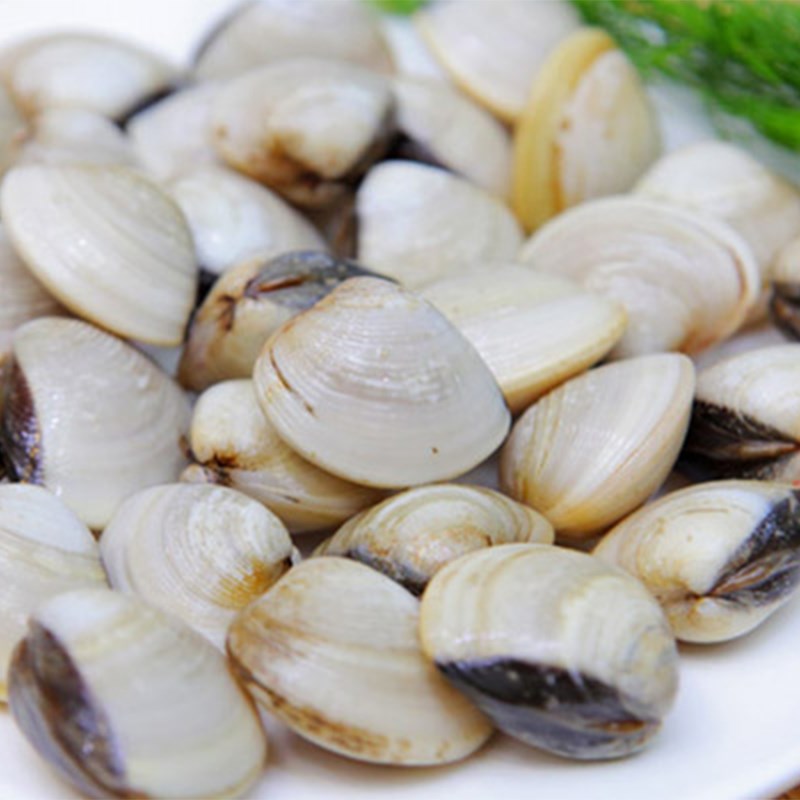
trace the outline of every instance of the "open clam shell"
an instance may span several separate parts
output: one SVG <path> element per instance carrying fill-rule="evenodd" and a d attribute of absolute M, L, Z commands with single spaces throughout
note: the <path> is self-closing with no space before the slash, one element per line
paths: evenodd
<path fill-rule="evenodd" d="M 431 51 L 459 87 L 503 120 L 512 123 L 523 111 L 531 84 L 551 50 L 580 24 L 578 14 L 567 3 L 531 2 L 524 0 L 471 0 L 467 2 L 445 0 L 430 5 L 415 15 L 415 23 Z"/>
<path fill-rule="evenodd" d="M 515 129 L 513 199 L 514 210 L 527 231 L 531 231 L 562 211 L 591 199 L 626 192 L 659 154 L 660 139 L 656 115 L 635 69 L 606 33 L 593 29 L 582 29 L 568 36 L 550 55 L 536 76 L 529 99 Z"/>
<path fill-rule="evenodd" d="M 260 776 L 268 746 L 256 710 L 232 677 L 221 653 L 182 622 L 129 596 L 107 590 L 81 590 L 62 594 L 43 605 L 31 618 L 28 634 L 15 652 L 10 674 L 10 706 L 18 725 L 39 754 L 80 792 L 93 797 L 184 797 L 203 798 L 239 796 Z"/>
<path fill-rule="evenodd" d="M 750 632 L 791 598 L 800 583 L 800 492 L 791 486 L 757 481 L 720 481 L 681 489 L 667 495 L 638 510 L 613 528 L 593 551 L 598 558 L 621 567 L 643 582 L 663 607 L 677 638 L 688 642 L 722 642 Z"/>
<path fill-rule="evenodd" d="M 337 259 L 318 251 L 296 251 L 274 256 L 270 252 L 250 258 L 226 271 L 217 281 L 191 321 L 179 368 L 179 381 L 188 388 L 200 391 L 220 380 L 250 377 L 256 360 L 269 336 L 294 315 L 310 307 L 344 281 L 352 277 L 371 274 L 353 262 Z"/>
<path fill-rule="evenodd" d="M 3 181 L 0 205 L 6 230 L 21 258 L 48 290 L 70 310 L 115 333 L 157 345 L 179 344 L 194 301 L 197 280 L 194 250 L 190 233 L 180 210 L 159 188 L 133 171 L 120 167 L 73 165 L 25 165 L 11 170 Z"/>
<path fill-rule="evenodd" d="M 645 501 L 667 477 L 680 451 L 689 420 L 694 386 L 694 371 L 691 361 L 681 354 L 660 354 L 628 359 L 600 367 L 566 382 L 533 404 L 516 423 L 503 450 L 500 465 L 501 488 L 511 496 L 534 507 L 548 518 L 560 536 L 582 540 L 603 531 Z"/>
<path fill-rule="evenodd" d="M 476 348 L 493 373 L 512 412 L 523 410 L 545 392 L 572 376 L 578 374 L 605 356 L 624 334 L 627 316 L 621 305 L 597 293 L 588 291 L 574 283 L 555 276 L 536 272 L 524 266 L 481 264 L 480 268 L 427 285 L 420 293 L 442 312 Z"/>
<path fill-rule="evenodd" d="M 293 0 L 289 3 L 278 0 L 260 0 L 241 4 L 208 35 L 196 55 L 195 76 L 201 80 L 212 78 L 229 78 L 268 63 L 299 57 L 314 57 L 340 59 L 374 70 L 387 71 L 390 65 L 389 55 L 377 21 L 366 6 L 356 0 Z"/>
<path fill-rule="evenodd" d="M 393 132 L 393 101 L 389 79 L 340 61 L 307 58 L 276 62 L 233 79 L 219 89 L 212 106 L 212 128 L 214 145 L 224 161 L 237 170 L 267 185 L 297 205 L 314 208 L 328 205 L 339 199 L 349 184 L 361 175 L 387 149 Z"/>
<path fill-rule="evenodd" d="M 785 344 L 756 349 L 730 356 L 699 372 L 690 426 L 681 456 L 680 467 L 697 478 L 750 478 L 766 480 L 794 481 L 800 478 L 800 344 Z"/>
<path fill-rule="evenodd" d="M 203 392 L 195 405 L 189 439 L 192 456 L 196 463 L 184 470 L 183 481 L 213 483 L 231 487 L 255 499 L 279 516 L 290 531 L 296 533 L 333 528 L 380 499 L 383 493 L 338 478 L 320 469 L 294 452 L 279 436 L 259 407 L 252 381 L 247 379 L 219 383 Z"/>
<path fill-rule="evenodd" d="M 298 565 L 232 623 L 227 647 L 235 669 L 259 702 L 302 736 L 327 749 L 363 761 L 401 765 L 441 764 L 462 759 L 482 745 L 492 732 L 487 720 L 437 674 L 435 668 L 422 657 L 417 638 L 419 603 L 410 593 L 383 575 L 355 561 L 337 558 L 313 558 Z"/>
<path fill-rule="evenodd" d="M 473 552 L 446 566 L 434 576 L 421 600 L 420 639 L 423 651 L 450 682 L 478 705 L 501 730 L 528 744 L 564 756 L 581 759 L 617 758 L 640 750 L 657 731 L 676 694 L 678 661 L 675 643 L 660 607 L 637 580 L 587 554 L 539 544 L 508 544 Z"/>
<path fill-rule="evenodd" d="M 358 238 L 358 260 L 366 266 L 396 279 L 409 288 L 415 288 L 461 271 L 465 264 L 489 260 L 498 261 L 515 259 L 523 240 L 521 228 L 510 211 L 500 200 L 467 181 L 443 170 L 425 165 L 400 161 L 386 161 L 371 170 L 357 192 Z"/>
<path fill-rule="evenodd" d="M 313 556 L 339 556 L 348 557 L 374 568 L 391 578 L 416 595 L 420 595 L 433 575 L 445 565 L 464 554 L 483 547 L 516 542 L 553 543 L 553 526 L 539 513 L 497 492 L 482 487 L 456 484 L 440 484 L 411 489 L 387 499 L 353 517 L 315 550 Z"/>
<path fill-rule="evenodd" d="M 475 349 L 431 304 L 388 281 L 371 278 L 353 278 L 278 330 L 267 343 L 253 370 L 259 404 L 281 437 L 301 455 L 329 472 L 364 485 L 388 488 L 410 486 L 457 477 L 480 463 L 500 445 L 508 430 L 511 418 L 496 382 Z"/>
<path fill-rule="evenodd" d="M 47 317 L 28 322 L 17 330 L 13 342 L 13 358 L 0 428 L 0 444 L 17 480 L 41 484 L 55 493 L 91 528 L 103 528 L 123 498 L 144 487 L 177 479 L 185 459 L 179 442 L 189 428 L 190 406 L 178 386 L 146 357 L 122 341 L 78 320 Z"/>
<path fill-rule="evenodd" d="M 100 542 L 101 555 L 113 589 L 137 595 L 150 604 L 180 618 L 219 647 L 223 647 L 229 624 L 238 611 L 265 592 L 290 567 L 293 547 L 287 530 L 279 519 L 259 503 L 231 489 L 210 485 L 173 484 L 141 490 L 122 503 L 104 530 Z"/>
<path fill-rule="evenodd" d="M 6 699 L 7 689 L 5 679 L 13 649 L 24 636 L 28 617 L 44 601 L 63 592 L 78 588 L 106 586 L 106 577 L 101 563 L 97 544 L 88 528 L 55 496 L 41 487 L 19 484 L 0 485 L 0 577 L 3 613 L 0 617 L 0 702 Z"/>
<path fill-rule="evenodd" d="M 519 258 L 538 270 L 571 278 L 622 303 L 628 314 L 628 327 L 612 355 L 623 357 L 667 350 L 680 350 L 692 355 L 725 339 L 741 325 L 758 296 L 760 285 L 758 266 L 747 243 L 726 223 L 700 213 L 633 196 L 594 200 L 567 211 L 541 228 L 524 246 Z"/>

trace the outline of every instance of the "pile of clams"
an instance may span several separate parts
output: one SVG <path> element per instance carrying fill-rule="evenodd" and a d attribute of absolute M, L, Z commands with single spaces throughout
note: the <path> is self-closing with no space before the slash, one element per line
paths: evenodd
<path fill-rule="evenodd" d="M 141 46 L 95 33 L 55 33 L 21 40 L 0 51 L 0 695 L 25 738 L 75 790 L 90 796 L 190 798 L 246 796 L 261 778 L 269 749 L 263 719 L 349 760 L 408 767 L 462 762 L 497 734 L 568 761 L 619 759 L 656 746 L 679 690 L 686 643 L 707 644 L 714 659 L 737 657 L 720 643 L 781 622 L 800 583 L 800 200 L 797 189 L 733 144 L 707 140 L 663 153 L 659 117 L 635 69 L 607 33 L 585 27 L 568 1 L 432 0 L 409 17 L 391 17 L 362 0 L 259 0 L 230 8 L 180 68 Z M 763 326 L 762 347 L 745 351 L 731 340 L 746 324 Z"/>

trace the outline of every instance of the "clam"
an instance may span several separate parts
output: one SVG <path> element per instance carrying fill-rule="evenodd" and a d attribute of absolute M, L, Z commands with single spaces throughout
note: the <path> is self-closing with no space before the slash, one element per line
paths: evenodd
<path fill-rule="evenodd" d="M 481 265 L 481 269 L 438 281 L 423 288 L 420 293 L 447 317 L 476 348 L 493 373 L 512 412 L 519 412 L 544 393 L 573 375 L 580 373 L 606 355 L 622 336 L 625 328 L 626 315 L 621 305 L 597 293 L 585 290 L 573 282 L 515 265 Z"/>
<path fill-rule="evenodd" d="M 672 703 L 677 689 L 678 661 L 675 643 L 660 607 L 637 580 L 587 554 L 539 544 L 511 544 L 475 551 L 447 565 L 433 577 L 421 601 L 420 640 L 423 651 L 449 681 L 482 709 L 502 731 L 532 746 L 575 759 L 609 759 L 639 751 L 658 730 Z"/>
<path fill-rule="evenodd" d="M 786 335 L 794 339 L 800 338 L 800 237 L 797 237 L 781 249 L 774 263 L 771 276 L 774 282 L 772 296 L 770 300 L 770 314 L 775 325 Z"/>
<path fill-rule="evenodd" d="M 571 278 L 622 303 L 628 314 L 628 327 L 612 354 L 618 358 L 667 350 L 680 350 L 692 355 L 723 340 L 741 325 L 758 296 L 760 281 L 757 264 L 747 243 L 728 225 L 704 214 L 637 197 L 618 197 L 591 201 L 567 211 L 544 226 L 525 244 L 519 258 L 538 270 Z"/>
<path fill-rule="evenodd" d="M 352 558 L 376 569 L 399 583 L 415 595 L 420 595 L 431 578 L 442 567 L 464 554 L 484 547 L 516 542 L 553 543 L 553 528 L 545 518 L 534 510 L 490 489 L 470 485 L 440 484 L 414 488 L 393 496 L 353 517 L 314 551 L 314 556 L 340 556 Z"/>
<path fill-rule="evenodd" d="M 4 178 L 0 202 L 4 224 L 18 254 L 44 286 L 70 310 L 113 332 L 150 343 L 169 346 L 180 343 L 193 304 L 196 288 L 196 265 L 191 236 L 180 210 L 159 188 L 132 171 L 121 167 L 74 165 L 31 165 L 16 167 Z"/>
<path fill-rule="evenodd" d="M 27 635 L 15 652 L 9 676 L 10 708 L 19 727 L 40 755 L 80 792 L 91 797 L 192 798 L 231 797 L 241 794 L 260 776 L 268 745 L 255 708 L 231 675 L 222 654 L 182 622 L 122 593 L 94 589 L 68 592 L 48 601 L 31 617 Z"/>
<path fill-rule="evenodd" d="M 125 41 L 104 36 L 78 33 L 65 33 L 36 38 L 23 42 L 5 55 L 2 66 L 3 77 L 17 104 L 26 114 L 31 115 L 50 108 L 80 108 L 120 120 L 124 119 L 131 111 L 168 90 L 177 78 L 176 71 L 155 55 Z"/>
<path fill-rule="evenodd" d="M 364 265 L 397 279 L 410 288 L 415 288 L 461 271 L 466 264 L 488 260 L 500 261 L 516 259 L 523 236 L 517 220 L 500 200 L 465 180 L 436 167 L 401 161 L 387 161 L 371 169 L 357 193 L 358 237 L 358 258 Z"/>
<path fill-rule="evenodd" d="M 381 30 L 389 50 L 395 73 L 401 77 L 416 79 L 432 80 L 450 85 L 450 81 L 446 73 L 425 44 L 417 28 L 409 17 L 392 14 L 384 14 L 380 20 Z"/>
<path fill-rule="evenodd" d="M 399 78 L 393 82 L 395 99 L 397 104 L 397 125 L 405 139 L 405 150 L 412 158 L 446 168 L 470 180 L 485 190 L 502 198 L 508 196 L 511 176 L 511 144 L 508 134 L 501 124 L 488 113 L 455 90 L 439 81 Z"/>
<path fill-rule="evenodd" d="M 678 640 L 703 643 L 725 641 L 750 632 L 791 598 L 800 581 L 800 492 L 788 485 L 767 482 L 731 480 L 691 486 L 662 497 L 626 518 L 607 534 L 593 552 L 598 558 L 622 568 L 641 581 L 660 603 Z"/>
<path fill-rule="evenodd" d="M 2 614 L 0 618 L 0 701 L 5 701 L 7 690 L 5 679 L 13 648 L 24 636 L 28 616 L 44 601 L 60 593 L 82 587 L 107 585 L 96 542 L 87 527 L 55 496 L 41 487 L 18 484 L 0 484 L 0 581 L 2 585 Z"/>
<path fill-rule="evenodd" d="M 387 148 L 393 133 L 393 101 L 389 82 L 386 78 L 344 62 L 307 58 L 277 62 L 247 73 L 226 83 L 216 95 L 212 109 L 213 144 L 224 161 L 237 170 L 265 184 L 296 204 L 306 207 L 321 207 L 335 202 L 347 189 Z"/>
<path fill-rule="evenodd" d="M 371 274 L 354 263 L 333 258 L 321 252 L 300 251 L 286 253 L 273 257 L 271 253 L 250 258 L 228 270 L 218 279 L 192 319 L 179 368 L 179 380 L 188 388 L 199 392 L 219 380 L 250 377 L 258 355 L 269 336 L 291 317 L 314 304 L 342 282 L 354 276 Z"/>
<path fill-rule="evenodd" d="M 189 427 L 190 411 L 187 400 L 175 383 L 146 357 L 122 341 L 79 320 L 43 316 L 18 328 L 13 341 L 13 355 L 0 428 L 0 444 L 17 480 L 43 485 L 55 493 L 91 528 L 103 528 L 123 498 L 144 487 L 176 479 L 185 460 L 179 442 Z"/>
<path fill-rule="evenodd" d="M 516 423 L 502 451 L 500 470 L 501 488 L 514 498 L 533 507 L 546 516 L 561 537 L 584 540 L 604 530 L 643 503 L 666 479 L 678 455 L 689 422 L 694 384 L 694 370 L 690 359 L 680 354 L 659 354 L 632 358 L 602 366 L 570 380 L 533 404 Z"/>
<path fill-rule="evenodd" d="M 259 407 L 251 379 L 220 382 L 202 393 L 195 406 L 189 437 L 191 454 L 196 463 L 185 469 L 182 480 L 192 482 L 204 482 L 228 486 L 253 498 L 278 515 L 292 533 L 327 529 L 340 524 L 382 497 L 381 492 L 343 480 L 323 471 L 298 455 L 280 438 Z"/>
<path fill-rule="evenodd" d="M 427 7 L 416 14 L 415 21 L 424 40 L 433 54 L 458 86 L 504 121 L 513 122 L 523 112 L 531 84 L 551 51 L 560 41 L 580 25 L 578 14 L 565 2 L 530 2 L 526 0 L 443 0 Z"/>
<path fill-rule="evenodd" d="M 325 250 L 324 239 L 302 215 L 265 187 L 233 172 L 219 167 L 208 166 L 186 172 L 168 185 L 168 191 L 184 213 L 190 228 L 201 270 L 215 277 L 228 268 L 255 254 L 264 255 L 268 253 L 275 255 L 294 250 Z"/>
<path fill-rule="evenodd" d="M 147 173 L 157 181 L 164 181 L 177 178 L 184 172 L 219 163 L 211 137 L 211 107 L 218 87 L 213 82 L 185 88 L 175 92 L 131 117 L 126 124 L 126 131 L 138 161 Z"/>
<path fill-rule="evenodd" d="M 5 87 L 0 82 L 0 178 L 12 164 L 16 156 L 19 144 L 26 134 L 27 130 L 25 121 Z"/>
<path fill-rule="evenodd" d="M 314 57 L 339 59 L 384 72 L 390 65 L 387 49 L 376 20 L 365 6 L 356 0 L 294 0 L 290 3 L 282 0 L 260 0 L 242 4 L 220 22 L 204 41 L 196 55 L 195 76 L 203 81 L 212 78 L 229 78 L 268 63 L 300 57 Z"/>
<path fill-rule="evenodd" d="M 148 488 L 134 494 L 121 504 L 104 530 L 100 542 L 101 554 L 112 588 L 139 596 L 147 603 L 179 617 L 222 649 L 228 626 L 238 611 L 265 592 L 291 566 L 292 544 L 283 522 L 259 503 L 231 489 L 211 485 L 171 484 Z"/>
<path fill-rule="evenodd" d="M 357 760 L 398 765 L 423 765 L 447 763 L 464 758 L 478 748 L 492 733 L 488 721 L 437 674 L 435 668 L 422 657 L 417 638 L 419 603 L 410 593 L 380 573 L 354 561 L 337 558 L 314 558 L 297 565 L 260 599 L 246 608 L 232 624 L 227 645 L 235 669 L 257 700 L 298 734 L 320 746 Z"/>
<path fill-rule="evenodd" d="M 528 101 L 515 129 L 514 156 L 513 205 L 518 217 L 529 232 L 566 209 L 594 198 L 626 192 L 660 153 L 660 140 L 657 118 L 635 69 L 606 33 L 593 29 L 582 29 L 568 36 L 550 55 L 537 75 Z"/>
<path fill-rule="evenodd" d="M 755 349 L 730 356 L 699 372 L 690 426 L 680 461 L 681 469 L 698 478 L 747 478 L 767 480 L 792 481 L 800 479 L 800 356 L 800 344 L 786 344 Z"/>
<path fill-rule="evenodd" d="M 256 363 L 253 375 L 259 404 L 281 437 L 304 458 L 336 475 L 364 485 L 389 488 L 416 485 L 457 477 L 480 463 L 500 445 L 509 429 L 510 415 L 493 376 L 476 351 L 444 317 L 426 301 L 388 281 L 365 277 L 348 280 L 314 306 L 288 322 L 270 338 Z"/>

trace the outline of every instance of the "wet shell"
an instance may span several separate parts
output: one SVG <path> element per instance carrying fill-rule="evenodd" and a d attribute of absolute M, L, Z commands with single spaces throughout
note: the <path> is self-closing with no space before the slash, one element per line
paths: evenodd
<path fill-rule="evenodd" d="M 17 252 L 44 286 L 70 310 L 115 333 L 166 347 L 180 343 L 194 300 L 197 279 L 194 251 L 190 234 L 180 210 L 160 189 L 134 172 L 121 167 L 29 165 L 15 168 L 4 177 L 0 201 L 4 223 Z"/>
<path fill-rule="evenodd" d="M 217 483 L 233 488 L 257 500 L 280 517 L 292 533 L 330 529 L 382 498 L 381 492 L 345 481 L 321 470 L 295 453 L 278 435 L 260 410 L 251 380 L 239 380 L 220 383 L 202 393 L 195 406 L 190 433 L 190 449 L 196 464 L 187 468 L 182 477 L 183 481 Z"/>
<path fill-rule="evenodd" d="M 343 62 L 319 59 L 299 59 L 279 62 L 247 73 L 226 83 L 216 95 L 212 109 L 213 144 L 224 161 L 237 170 L 265 184 L 299 206 L 316 208 L 330 204 L 340 198 L 350 182 L 361 175 L 388 147 L 393 131 L 393 101 L 390 85 L 386 78 Z"/>
<path fill-rule="evenodd" d="M 336 558 L 316 558 L 297 565 L 266 594 L 242 612 L 231 627 L 227 645 L 236 670 L 259 702 L 303 737 L 327 749 L 363 761 L 401 765 L 445 764 L 466 757 L 488 739 L 492 728 L 480 714 L 443 681 L 420 653 L 417 636 L 419 602 L 402 587 L 375 571 L 353 561 Z"/>
<path fill-rule="evenodd" d="M 239 610 L 265 592 L 291 566 L 292 544 L 285 527 L 277 517 L 258 503 L 231 489 L 208 485 L 171 484 L 149 488 L 135 494 L 122 503 L 103 532 L 100 543 L 102 558 L 113 589 L 137 595 L 150 604 L 180 618 L 219 647 L 223 647 L 229 624 Z"/>
<path fill-rule="evenodd" d="M 591 199 L 627 191 L 660 153 L 660 140 L 657 119 L 635 69 L 606 33 L 585 28 L 568 36 L 549 57 L 537 75 L 528 102 L 515 130 L 513 201 L 514 209 L 527 231 L 531 231 L 562 211 Z"/>
<path fill-rule="evenodd" d="M 604 530 L 638 506 L 661 485 L 674 465 L 688 425 L 694 386 L 694 371 L 689 358 L 678 354 L 661 354 L 628 359 L 598 368 L 570 380 L 535 403 L 518 419 L 502 452 L 500 471 L 501 488 L 513 497 L 536 508 L 550 520 L 559 535 L 574 539 L 585 539 Z"/>
<path fill-rule="evenodd" d="M 0 618 L 0 702 L 6 699 L 6 676 L 13 648 L 24 637 L 28 616 L 44 601 L 65 591 L 88 586 L 106 586 L 106 580 L 96 542 L 87 527 L 51 493 L 39 487 L 20 484 L 0 485 L 0 582 L 2 586 L 2 614 Z"/>
<path fill-rule="evenodd" d="M 449 318 L 475 347 L 492 371 L 512 412 L 522 411 L 539 396 L 568 378 L 583 371 L 606 355 L 622 336 L 625 328 L 626 314 L 618 303 L 555 276 L 535 272 L 523 266 L 482 264 L 464 274 L 441 280 L 425 287 L 420 293 Z"/>
<path fill-rule="evenodd" d="M 606 562 L 618 565 L 640 580 L 661 604 L 678 639 L 702 643 L 725 641 L 748 633 L 791 598 L 800 580 L 800 492 L 787 485 L 750 481 L 722 481 L 691 487 L 666 495 L 641 509 L 613 528 L 601 541 L 593 553 Z"/>
<path fill-rule="evenodd" d="M 579 27 L 579 17 L 567 3 L 533 2 L 526 0 L 471 0 L 467 2 L 445 0 L 431 5 L 416 14 L 415 21 L 427 45 L 458 86 L 504 121 L 513 122 L 523 111 L 532 82 L 552 49 L 565 37 Z"/>
<path fill-rule="evenodd" d="M 442 567 L 464 554 L 484 547 L 513 542 L 553 543 L 553 528 L 543 516 L 495 491 L 477 486 L 442 484 L 411 489 L 388 499 L 352 518 L 314 551 L 315 556 L 346 556 L 374 568 L 396 581 L 416 595 L 421 595 L 431 577 Z"/>
<path fill-rule="evenodd" d="M 302 215 L 266 188 L 231 171 L 211 166 L 187 172 L 167 186 L 169 193 L 183 211 L 191 231 L 199 264 L 203 271 L 217 275 L 252 255 L 277 255 L 294 250 L 325 250 L 324 239 Z"/>
<path fill-rule="evenodd" d="M 794 339 L 800 339 L 800 236 L 782 248 L 773 264 L 772 275 L 773 283 L 773 291 L 769 305 L 769 309 L 772 320 L 776 326 L 787 336 Z"/>
<path fill-rule="evenodd" d="M 321 252 L 297 251 L 273 257 L 269 254 L 259 255 L 233 267 L 220 277 L 193 317 L 179 367 L 179 381 L 190 390 L 201 391 L 219 380 L 250 377 L 257 358 L 266 340 L 289 318 L 311 306 L 348 278 L 360 275 L 372 274 L 352 262 L 336 259 Z"/>
<path fill-rule="evenodd" d="M 261 773 L 268 745 L 254 706 L 233 679 L 221 653 L 177 618 L 168 616 L 134 598 L 106 590 L 82 590 L 62 594 L 43 605 L 31 619 L 27 636 L 16 650 L 10 673 L 10 706 L 16 722 L 37 752 L 81 793 L 93 797 L 188 798 L 235 797 L 245 792 Z"/>
<path fill-rule="evenodd" d="M 569 278 L 622 303 L 628 314 L 628 327 L 612 354 L 619 358 L 673 349 L 694 354 L 725 339 L 739 327 L 758 296 L 760 281 L 757 264 L 747 243 L 726 224 L 695 211 L 687 211 L 663 203 L 631 197 L 597 199 L 563 213 L 539 230 L 525 245 L 519 257 L 535 269 Z"/>
<path fill-rule="evenodd" d="M 794 481 L 800 479 L 800 348 L 800 344 L 787 344 L 756 349 L 730 356 L 699 372 L 690 428 L 681 457 L 680 467 L 697 478 L 751 478 L 765 480 Z"/>
<path fill-rule="evenodd" d="M 459 476 L 481 462 L 499 446 L 508 431 L 510 416 L 496 382 L 476 351 L 440 313 L 424 300 L 387 281 L 370 278 L 352 278 L 307 311 L 285 324 L 267 343 L 254 368 L 254 378 L 259 404 L 282 438 L 301 455 L 329 472 L 364 485 L 389 488 L 423 484 Z"/>
<path fill-rule="evenodd" d="M 452 562 L 434 576 L 421 600 L 420 639 L 423 651 L 450 682 L 478 705 L 501 730 L 528 744 L 567 757 L 581 759 L 609 759 L 639 751 L 658 730 L 673 701 L 677 689 L 678 661 L 675 643 L 661 609 L 638 581 L 586 554 L 539 544 L 516 544 L 483 549 Z"/>
<path fill-rule="evenodd" d="M 462 271 L 466 264 L 489 260 L 498 261 L 515 259 L 522 243 L 522 231 L 512 214 L 501 201 L 463 179 L 435 167 L 401 161 L 389 161 L 372 168 L 357 193 L 358 237 L 358 258 L 365 266 L 395 278 L 412 289 Z"/>
<path fill-rule="evenodd" d="M 40 484 L 54 492 L 91 528 L 103 528 L 120 502 L 138 489 L 176 479 L 184 462 L 179 442 L 190 426 L 190 408 L 181 390 L 146 357 L 122 341 L 78 320 L 47 317 L 26 323 L 14 334 L 12 364 L 0 431 L 0 449 L 4 450 L 18 480 Z"/>
<path fill-rule="evenodd" d="M 201 80 L 212 78 L 229 78 L 268 63 L 299 57 L 315 57 L 339 59 L 377 70 L 386 70 L 389 66 L 389 57 L 376 20 L 362 3 L 352 0 L 291 0 L 261 0 L 240 5 L 212 31 L 202 45 L 196 57 L 195 74 Z"/>

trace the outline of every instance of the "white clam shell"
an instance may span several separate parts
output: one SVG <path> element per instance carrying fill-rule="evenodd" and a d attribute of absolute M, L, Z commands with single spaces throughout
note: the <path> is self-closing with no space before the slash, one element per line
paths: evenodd
<path fill-rule="evenodd" d="M 627 317 L 623 307 L 612 300 L 559 277 L 533 271 L 525 266 L 482 264 L 480 269 L 471 269 L 463 274 L 440 280 L 423 288 L 420 293 L 442 312 L 476 348 L 493 373 L 512 412 L 521 411 L 542 394 L 570 377 L 583 371 L 606 355 L 623 335 Z"/>
<path fill-rule="evenodd" d="M 492 731 L 485 719 L 438 676 L 433 666 L 421 656 L 417 639 L 419 601 L 392 580 L 354 561 L 336 558 L 317 558 L 298 564 L 261 599 L 242 612 L 231 628 L 227 645 L 235 665 L 258 700 L 300 735 L 325 748 L 359 760 L 404 765 L 447 763 L 466 757 L 486 740 Z"/>
<path fill-rule="evenodd" d="M 106 586 L 106 581 L 97 544 L 88 528 L 55 496 L 41 487 L 22 484 L 0 485 L 0 582 L 2 589 L 0 624 L 0 702 L 6 699 L 5 679 L 13 648 L 24 635 L 28 617 L 42 602 L 63 592 L 87 586 Z"/>
<path fill-rule="evenodd" d="M 685 488 L 667 495 L 638 510 L 610 530 L 593 551 L 598 558 L 621 567 L 640 580 L 660 602 L 678 639 L 696 642 L 723 642 L 750 632 L 792 597 L 800 579 L 800 517 L 797 490 L 785 485 L 759 481 L 718 481 Z"/>
<path fill-rule="evenodd" d="M 15 168 L 4 178 L 0 200 L 4 223 L 18 253 L 46 288 L 72 311 L 120 335 L 164 346 L 179 344 L 195 298 L 196 266 L 191 236 L 180 210 L 159 188 L 126 168 L 76 165 L 28 165 Z"/>
<path fill-rule="evenodd" d="M 253 370 L 259 404 L 281 436 L 304 457 L 328 471 L 352 481 L 378 487 L 402 487 L 457 477 L 483 461 L 504 440 L 511 418 L 495 380 L 475 350 L 447 320 L 427 302 L 389 282 L 372 278 L 355 278 L 345 282 L 315 306 L 286 323 L 266 345 Z"/>
<path fill-rule="evenodd" d="M 267 750 L 266 738 L 252 703 L 232 677 L 223 656 L 214 647 L 180 621 L 129 596 L 106 590 L 82 590 L 65 593 L 47 602 L 33 615 L 27 639 L 16 652 L 10 683 L 10 706 L 23 731 L 42 755 L 83 793 L 95 796 L 184 797 L 203 798 L 239 796 L 260 776 Z M 71 692 L 70 703 L 57 702 L 65 692 Z"/>
<path fill-rule="evenodd" d="M 591 201 L 565 212 L 541 228 L 525 245 L 518 257 L 533 268 L 571 278 L 622 303 L 628 313 L 628 328 L 613 352 L 618 358 L 667 350 L 679 350 L 692 354 L 716 344 L 732 334 L 740 326 L 757 298 L 760 287 L 758 267 L 747 243 L 728 225 L 704 214 L 637 197 L 617 197 Z"/>
<path fill-rule="evenodd" d="M 501 487 L 511 496 L 534 507 L 548 518 L 559 534 L 569 538 L 587 538 L 605 529 L 644 502 L 663 482 L 675 463 L 688 425 L 694 388 L 694 371 L 691 361 L 681 354 L 660 354 L 633 358 L 596 368 L 561 385 L 532 405 L 516 423 L 502 452 L 500 471 Z"/>
<path fill-rule="evenodd" d="M 412 289 L 459 272 L 467 264 L 484 260 L 500 261 L 515 259 L 524 237 L 516 219 L 501 201 L 467 181 L 438 168 L 409 162 L 387 161 L 371 169 L 357 193 L 358 237 L 358 259 L 365 266 L 390 276 Z"/>
<path fill-rule="evenodd" d="M 229 486 L 255 499 L 279 516 L 292 533 L 326 529 L 342 523 L 364 508 L 378 501 L 382 495 L 378 491 L 343 480 L 320 469 L 294 452 L 279 436 L 259 407 L 251 379 L 221 382 L 203 392 L 195 405 L 189 437 L 191 452 L 197 464 L 188 468 L 181 479 L 189 481 L 206 481 Z"/>
<path fill-rule="evenodd" d="M 13 462 L 19 479 L 40 483 L 55 493 L 90 527 L 99 528 L 106 524 L 120 501 L 140 488 L 176 479 L 185 461 L 179 442 L 190 426 L 190 407 L 179 387 L 146 357 L 120 340 L 78 320 L 47 317 L 28 322 L 14 334 L 14 360 L 8 397 L 3 411 L 2 430 L 6 454 Z"/>
<path fill-rule="evenodd" d="M 448 85 L 452 85 L 448 76 L 432 54 L 409 17 L 399 15 L 385 14 L 380 17 L 381 30 L 390 52 L 394 70 L 399 77 L 429 80 Z"/>
<path fill-rule="evenodd" d="M 291 565 L 292 544 L 286 529 L 279 519 L 260 504 L 240 493 L 220 486 L 172 484 L 142 490 L 124 501 L 105 528 L 100 541 L 101 554 L 112 588 L 139 596 L 148 603 L 180 618 L 219 647 L 223 648 L 228 626 L 238 611 L 265 592 Z"/>
<path fill-rule="evenodd" d="M 25 120 L 13 101 L 6 88 L 0 82 L 0 178 L 12 164 L 17 154 L 19 143 L 27 133 Z"/>

